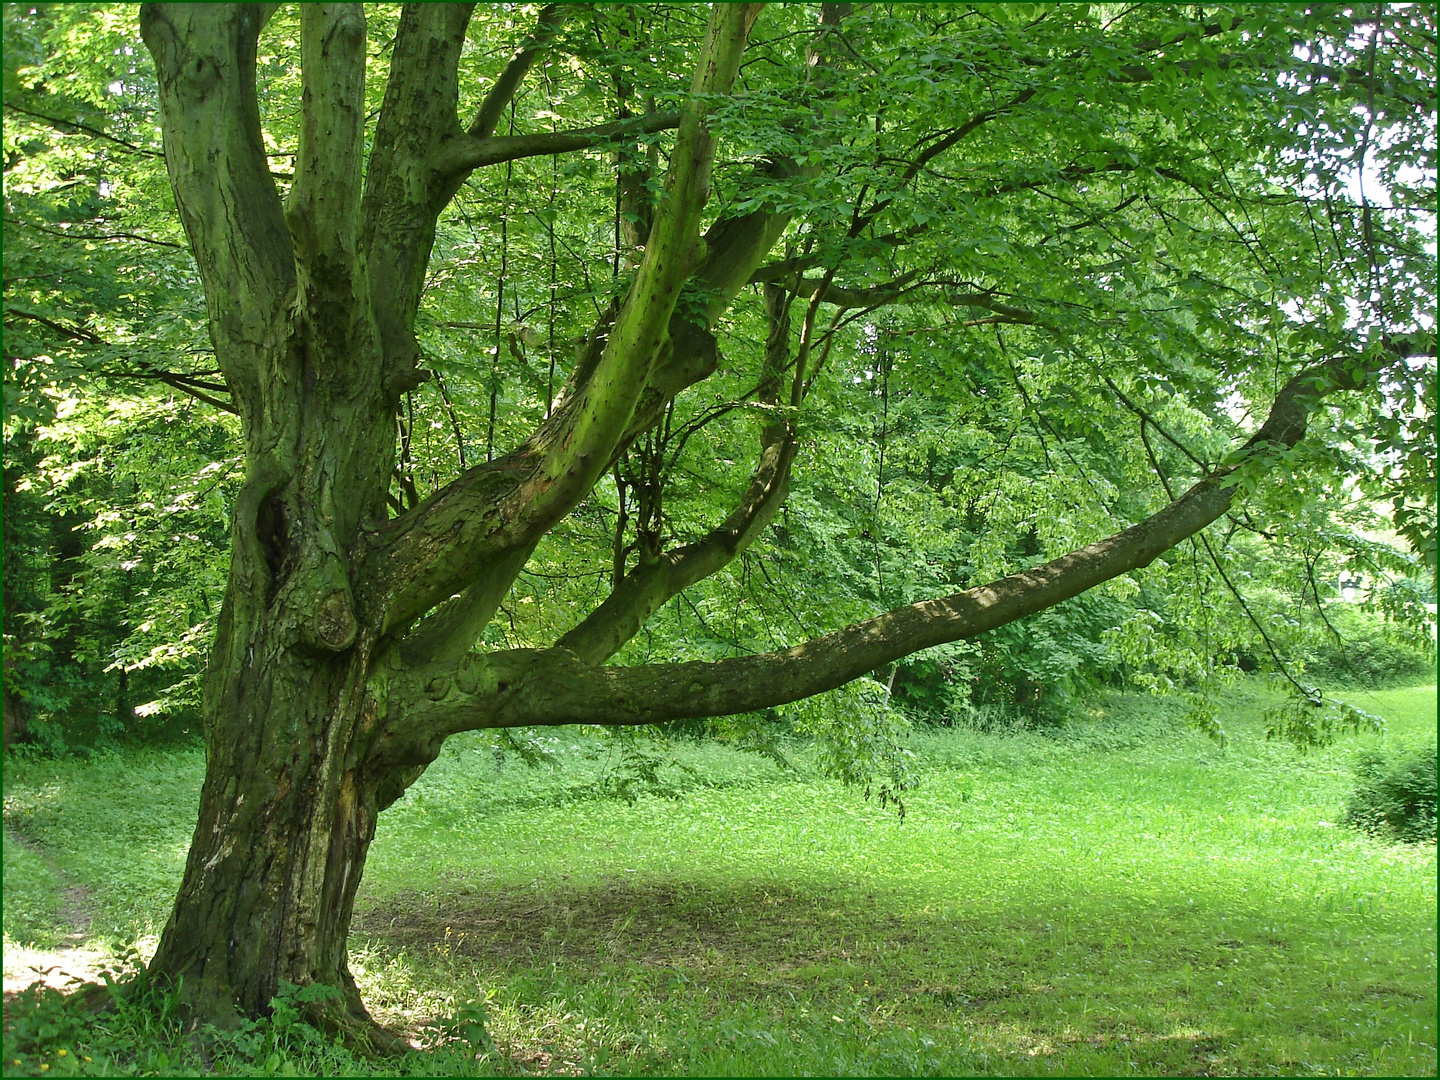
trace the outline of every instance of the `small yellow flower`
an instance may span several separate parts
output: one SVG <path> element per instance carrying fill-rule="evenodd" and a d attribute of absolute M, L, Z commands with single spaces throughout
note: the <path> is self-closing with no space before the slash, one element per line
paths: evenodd
<path fill-rule="evenodd" d="M 41 1071 L 46 1071 L 50 1068 L 49 1064 L 43 1063 L 39 1067 Z"/>
<path fill-rule="evenodd" d="M 67 1056 L 68 1052 L 66 1049 L 62 1048 L 57 1051 L 57 1056 L 62 1057 Z"/>
<path fill-rule="evenodd" d="M 83 1056 L 83 1061 L 88 1063 L 92 1062 L 92 1058 L 89 1056 Z"/>

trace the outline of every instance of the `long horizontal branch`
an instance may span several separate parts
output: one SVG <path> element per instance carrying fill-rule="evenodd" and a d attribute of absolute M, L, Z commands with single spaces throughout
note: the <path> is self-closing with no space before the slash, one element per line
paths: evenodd
<path fill-rule="evenodd" d="M 465 658 L 460 663 L 419 668 L 390 688 L 391 726 L 437 737 L 477 728 L 582 723 L 636 725 L 765 709 L 835 688 L 871 670 L 925 648 L 982 634 L 1060 603 L 1117 576 L 1142 567 L 1223 515 L 1234 501 L 1237 469 L 1274 462 L 1273 449 L 1293 447 L 1304 435 L 1309 413 L 1329 392 L 1360 387 L 1363 378 L 1338 358 L 1307 368 L 1289 380 L 1277 396 L 1266 422 L 1227 464 L 1213 471 L 1178 499 L 1140 523 L 1032 569 L 937 599 L 906 605 L 786 650 L 711 662 L 595 668 L 567 649 L 521 650 Z"/>

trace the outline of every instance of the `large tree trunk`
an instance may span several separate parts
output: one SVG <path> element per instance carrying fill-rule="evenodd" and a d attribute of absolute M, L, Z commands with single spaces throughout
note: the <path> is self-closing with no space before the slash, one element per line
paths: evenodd
<path fill-rule="evenodd" d="M 281 428 L 297 434 L 290 448 L 251 461 L 251 478 L 236 508 L 230 581 L 205 684 L 206 780 L 184 880 L 151 969 L 177 986 L 196 1017 L 215 1024 L 264 1013 L 282 984 L 335 986 L 343 996 L 324 1012 L 332 1021 L 364 1024 L 367 1019 L 344 959 L 350 915 L 377 813 L 377 773 L 366 770 L 376 710 L 366 697 L 376 635 L 357 620 L 348 566 L 360 506 L 374 507 L 384 494 L 374 448 L 389 419 L 373 405 L 354 406 L 311 375 L 337 360 L 311 348 L 299 382 L 310 389 L 284 404 Z M 311 334 L 310 347 L 331 334 Z"/>
<path fill-rule="evenodd" d="M 302 8 L 303 111 L 294 183 L 282 207 L 266 162 L 254 92 L 255 45 L 268 11 L 260 5 L 146 5 L 141 30 L 157 63 L 168 173 L 205 288 L 212 340 L 243 427 L 247 478 L 234 508 L 230 578 L 205 682 L 206 782 L 182 886 L 149 970 L 180 992 L 194 1022 L 224 1026 L 264 1012 L 283 984 L 333 986 L 340 998 L 313 1006 L 311 1018 L 362 1043 L 396 1045 L 370 1021 L 346 965 L 346 938 L 376 816 L 435 758 L 443 738 L 388 708 L 386 687 L 420 643 L 426 659 L 464 655 L 544 531 L 583 498 L 625 442 L 667 333 L 680 285 L 703 260 L 698 231 L 714 146 L 703 123 L 710 98 L 728 90 L 757 7 L 718 8 L 702 51 L 690 101 L 680 118 L 666 206 L 657 218 L 630 293 L 562 405 L 529 443 L 492 466 L 477 468 L 400 519 L 388 519 L 385 499 L 394 460 L 394 411 L 398 397 L 420 379 L 412 328 L 437 215 L 479 155 L 525 143 L 488 138 L 501 106 L 562 14 L 547 8 L 535 41 L 519 52 L 466 131 L 456 119 L 456 67 L 470 6 L 409 4 L 401 15 L 384 109 L 363 171 L 365 26 L 360 4 L 311 4 Z M 768 247 L 769 228 L 757 221 L 747 259 L 730 269 L 737 290 Z M 405 638 L 416 620 L 439 603 L 443 610 Z"/>
<path fill-rule="evenodd" d="M 375 823 L 376 801 L 352 764 L 360 726 L 350 690 L 358 680 L 357 662 L 350 660 L 263 665 L 238 680 L 247 705 L 256 710 L 237 723 L 234 713 L 214 724 L 198 820 L 181 889 L 151 968 L 177 984 L 195 1014 L 213 1023 L 264 1013 L 282 984 L 327 984 L 343 991 L 343 1013 L 358 1021 L 366 1017 L 346 964 L 346 939 L 355 895 Z"/>

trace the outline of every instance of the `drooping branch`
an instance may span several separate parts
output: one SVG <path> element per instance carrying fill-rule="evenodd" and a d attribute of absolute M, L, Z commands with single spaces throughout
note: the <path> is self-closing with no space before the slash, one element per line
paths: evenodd
<path fill-rule="evenodd" d="M 799 278 L 796 287 L 800 295 L 817 296 L 820 302 L 844 309 L 872 309 L 898 303 L 937 302 L 958 307 L 972 307 L 994 312 L 998 321 L 1014 324 L 1034 324 L 1041 321 L 1040 316 L 1030 309 L 1002 302 L 994 292 L 958 291 L 954 282 L 940 281 L 916 281 L 919 271 L 911 271 L 886 284 L 861 288 L 847 288 L 821 278 Z"/>
<path fill-rule="evenodd" d="M 1175 169 L 1161 165 L 1143 166 L 1127 161 L 1116 161 L 1098 165 L 1074 165 L 1055 171 L 1047 171 L 1040 176 L 978 186 L 964 193 L 965 197 L 976 200 L 988 199 L 1042 188 L 1050 184 L 1070 184 L 1096 175 L 1115 173 L 1135 173 L 1144 169 L 1198 191 L 1204 187 L 1199 182 Z M 751 283 L 792 280 L 797 274 L 804 274 L 838 260 L 834 247 L 822 250 L 818 248 L 811 252 L 755 267 L 751 277 Z M 866 245 L 880 245 L 898 249 L 931 231 L 938 219 L 909 225 L 903 229 L 867 238 Z M 844 238 L 843 243 L 857 238 L 852 235 Z M 850 306 L 871 306 L 864 303 Z"/>
<path fill-rule="evenodd" d="M 889 191 L 856 218 L 849 233 L 852 240 L 894 201 L 894 192 L 912 182 L 938 158 L 992 121 L 1012 114 L 1039 95 L 1044 88 L 1034 85 L 1016 93 L 1006 102 L 978 112 L 957 127 L 931 133 L 914 143 L 922 148 L 902 166 Z M 1107 165 L 1073 166 L 1041 178 L 989 185 L 970 193 L 973 198 L 989 198 L 1030 190 L 1053 182 L 1069 183 L 1102 172 L 1134 172 L 1138 167 L 1134 162 L 1117 162 Z M 818 250 L 755 269 L 753 282 L 784 280 L 834 261 L 834 254 Z M 1237 29 L 1244 20 L 1237 18 L 1230 25 L 1214 24 L 1186 28 L 1181 34 L 1146 38 L 1132 45 L 1136 55 L 1150 54 L 1192 37 L 1207 38 Z M 929 223 L 919 223 L 901 230 L 871 238 L 871 242 L 900 247 L 931 229 Z M 1152 80 L 1155 74 L 1141 64 L 1107 71 L 1107 78 L 1121 84 Z M 1153 165 L 1154 173 L 1198 189 L 1196 182 L 1177 170 Z M 1050 68 L 1071 58 L 1022 58 L 1022 62 L 1037 69 Z M 874 306 L 856 294 L 846 306 L 859 307 Z M 1221 70 L 1231 66 L 1222 58 L 1209 64 Z M 1188 72 L 1195 62 L 1179 63 L 1180 69 Z"/>
<path fill-rule="evenodd" d="M 1267 467 L 1304 436 L 1309 413 L 1331 392 L 1360 388 L 1368 377 L 1353 360 L 1333 359 L 1300 371 L 1279 391 L 1266 422 L 1229 460 L 1155 515 L 1120 532 L 1039 566 L 946 597 L 903 606 L 787 650 L 719 661 L 596 668 L 566 649 L 519 650 L 418 669 L 403 683 L 392 686 L 390 709 L 405 711 L 407 726 L 439 736 L 466 729 L 568 723 L 643 724 L 764 709 L 828 690 L 921 649 L 982 634 L 1062 602 L 1108 580 L 1143 566 L 1222 516 L 1234 502 L 1238 469 Z"/>
<path fill-rule="evenodd" d="M 67 120 L 35 112 L 16 105 L 11 102 L 5 102 L 3 107 L 7 111 L 49 124 L 58 130 L 78 132 L 108 141 L 134 154 L 163 158 L 164 154 L 117 137 L 83 122 Z"/>
<path fill-rule="evenodd" d="M 202 373 L 198 376 L 192 373 L 174 372 L 159 368 L 143 358 L 136 361 L 140 366 L 140 371 L 119 371 L 96 369 L 97 374 L 110 378 L 148 379 L 159 381 L 214 407 L 233 414 L 239 412 L 233 404 L 206 392 L 228 393 L 228 386 L 203 378 L 205 374 L 215 375 L 220 372 Z M 21 311 L 6 305 L 5 318 L 37 322 L 62 336 L 86 345 L 105 348 L 113 352 L 121 348 L 82 328 L 72 327 L 32 312 Z"/>
<path fill-rule="evenodd" d="M 101 233 L 84 233 L 66 229 L 47 228 L 34 222 L 6 216 L 4 223 L 36 231 L 70 241 L 83 241 L 104 242 L 114 240 L 132 240 L 156 246 L 185 251 L 189 250 L 186 245 L 127 231 L 120 231 Z"/>

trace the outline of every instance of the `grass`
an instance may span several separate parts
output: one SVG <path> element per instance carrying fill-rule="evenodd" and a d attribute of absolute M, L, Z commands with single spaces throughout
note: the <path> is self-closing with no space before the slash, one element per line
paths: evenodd
<path fill-rule="evenodd" d="M 1385 736 L 1354 736 L 1308 756 L 1261 738 L 1267 692 L 1242 686 L 1230 695 L 1225 750 L 1187 731 L 1163 700 L 1118 696 L 1060 732 L 1005 737 L 962 731 L 918 731 L 913 743 L 924 780 L 899 817 L 807 772 L 801 747 L 795 773 L 712 743 L 677 741 L 668 777 L 677 798 L 644 797 L 634 806 L 596 796 L 616 764 L 572 732 L 547 735 L 556 764 L 535 771 L 498 758 L 481 737 L 455 738 L 421 781 L 381 820 L 352 934 L 353 968 L 374 1012 L 439 1047 L 385 1067 L 412 1075 L 563 1073 L 731 1075 L 857 1074 L 1434 1075 L 1436 847 L 1386 844 L 1335 825 L 1354 778 L 1349 765 L 1363 747 L 1435 738 L 1434 686 L 1345 695 L 1391 723 Z M 158 932 L 180 872 L 202 765 L 194 752 L 146 752 L 88 762 L 21 762 L 6 767 L 6 821 L 47 857 L 6 842 L 6 971 L 13 945 L 54 946 L 66 931 L 56 893 L 65 880 L 91 887 L 91 939 L 116 950 Z M 233 1074 L 371 1072 L 375 1068 L 277 1034 L 272 1026 L 212 1064 Z M 81 1072 L 126 1064 L 147 1073 L 184 1075 L 196 1065 L 182 1041 L 115 1049 L 125 1032 L 112 1027 L 110 1040 L 80 1033 L 70 1047 L 96 1057 Z M 456 1040 L 483 1011 L 491 1042 Z"/>

